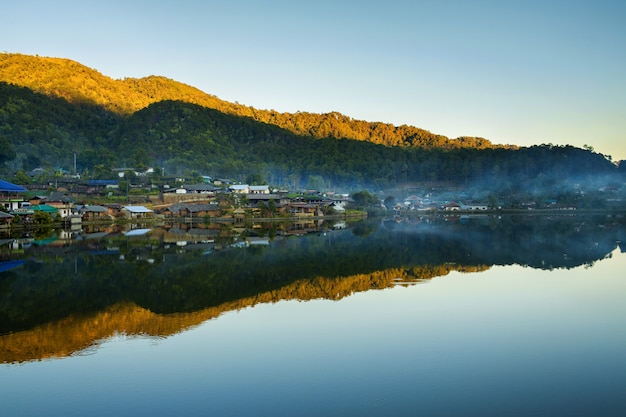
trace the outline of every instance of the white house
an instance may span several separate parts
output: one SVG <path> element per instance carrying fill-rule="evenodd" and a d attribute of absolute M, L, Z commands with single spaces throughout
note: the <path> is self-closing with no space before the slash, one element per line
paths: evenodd
<path fill-rule="evenodd" d="M 249 192 L 249 185 L 245 184 L 239 184 L 237 185 L 231 185 L 229 188 L 232 192 L 242 194 L 248 194 Z"/>
<path fill-rule="evenodd" d="M 267 185 L 261 185 L 259 186 L 249 186 L 249 193 L 252 194 L 270 194 L 269 186 Z"/>
<path fill-rule="evenodd" d="M 154 211 L 143 206 L 124 206 L 121 211 L 126 217 L 134 219 L 148 217 L 152 217 Z"/>

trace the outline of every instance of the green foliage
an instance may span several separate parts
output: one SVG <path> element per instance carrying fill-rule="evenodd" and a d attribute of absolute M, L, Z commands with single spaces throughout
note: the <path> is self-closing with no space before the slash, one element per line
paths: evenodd
<path fill-rule="evenodd" d="M 380 201 L 376 196 L 371 194 L 367 191 L 358 191 L 360 192 L 352 193 L 351 197 L 357 207 L 361 208 L 380 207 Z"/>
<path fill-rule="evenodd" d="M 32 182 L 30 177 L 22 170 L 18 170 L 20 171 L 17 171 L 14 177 L 12 182 L 16 183 L 14 184 L 24 185 L 28 184 Z"/>
<path fill-rule="evenodd" d="M 114 80 L 70 60 L 0 53 L 0 166 L 6 175 L 35 168 L 73 167 L 74 152 L 77 156 L 77 171 L 96 179 L 112 179 L 111 168 L 124 166 L 136 168 L 163 167 L 169 175 L 207 175 L 230 178 L 254 184 L 263 183 L 299 188 L 331 189 L 338 186 L 350 190 L 383 188 L 396 183 L 439 182 L 462 184 L 481 183 L 491 190 L 515 190 L 521 187 L 543 187 L 553 179 L 615 173 L 618 167 L 591 149 L 546 145 L 527 148 L 499 147 L 482 138 L 466 137 L 451 139 L 418 128 L 354 120 L 339 113 L 315 114 L 301 112 L 294 114 L 260 110 L 224 101 L 186 85 L 161 77 Z"/>
<path fill-rule="evenodd" d="M 295 134 L 317 138 L 344 138 L 375 143 L 387 146 L 458 149 L 467 147 L 484 149 L 495 147 L 485 138 L 462 137 L 453 139 L 408 125 L 396 126 L 389 124 L 356 120 L 337 112 L 318 114 L 303 112 L 292 114 L 258 109 L 224 101 L 190 86 L 162 77 L 152 76 L 140 79 L 130 78 L 114 80 L 71 60 L 15 54 L 0 54 L 0 80 L 26 87 L 33 91 L 53 97 L 61 98 L 76 105 L 98 106 L 120 116 L 128 116 L 157 102 L 175 100 L 217 110 L 227 114 L 248 118 L 262 123 L 280 127 Z"/>
<path fill-rule="evenodd" d="M 42 211 L 35 211 L 33 215 L 33 220 L 35 224 L 42 225 L 48 225 L 52 224 L 54 220 L 50 214 Z"/>

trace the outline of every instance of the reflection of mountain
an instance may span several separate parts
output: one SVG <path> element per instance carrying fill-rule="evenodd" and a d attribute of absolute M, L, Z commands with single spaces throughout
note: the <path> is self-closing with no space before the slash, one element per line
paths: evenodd
<path fill-rule="evenodd" d="M 311 233 L 303 237 L 277 238 L 269 245 L 251 245 L 243 249 L 211 250 L 219 245 L 229 248 L 230 236 L 223 237 L 223 229 L 190 233 L 173 230 L 166 233 L 157 229 L 146 236 L 130 237 L 118 234 L 55 246 L 33 246 L 24 250 L 25 264 L 0 274 L 0 334 L 23 331 L 70 317 L 91 317 L 116 305 L 129 303 L 159 314 L 201 311 L 277 291 L 282 292 L 298 283 L 322 278 L 342 281 L 348 279 L 338 277 L 369 276 L 379 271 L 440 269 L 445 273 L 445 265 L 454 264 L 456 268 L 475 268 L 480 266 L 518 264 L 539 268 L 568 268 L 595 262 L 614 250 L 619 240 L 624 241 L 624 218 L 567 216 L 559 217 L 537 216 L 506 216 L 500 217 L 466 217 L 426 218 L 411 223 L 377 222 L 363 223 L 346 230 Z M 321 297 L 333 299 L 343 292 L 320 293 L 305 284 L 308 293 L 281 296 L 275 299 L 307 299 Z M 365 285 L 360 289 L 345 281 L 351 292 L 377 287 Z M 438 274 L 428 274 L 417 278 L 429 278 Z"/>
<path fill-rule="evenodd" d="M 194 312 L 165 314 L 157 314 L 131 303 L 119 303 L 93 314 L 87 315 L 73 315 L 63 319 L 38 326 L 32 329 L 0 336 L 0 363 L 9 363 L 67 356 L 94 346 L 100 341 L 118 334 L 164 337 L 177 333 L 227 312 L 241 309 L 263 303 L 273 303 L 283 300 L 340 299 L 356 292 L 387 288 L 396 285 L 408 285 L 446 274 L 454 270 L 465 272 L 474 272 L 486 269 L 488 267 L 465 268 L 452 265 L 444 265 L 436 267 L 422 267 L 409 270 L 401 269 L 391 269 L 374 273 L 335 278 L 318 278 L 293 282 L 285 287 Z"/>

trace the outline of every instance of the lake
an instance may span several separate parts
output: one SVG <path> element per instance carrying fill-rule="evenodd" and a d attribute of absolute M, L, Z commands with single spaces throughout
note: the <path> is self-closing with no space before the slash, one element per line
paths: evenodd
<path fill-rule="evenodd" d="M 37 231 L 25 236 L 6 236 L 0 242 L 0 414 L 8 416 L 411 416 L 626 416 L 626 219 L 621 215 L 449 216 L 341 222 L 270 223 L 237 225 L 211 224 L 179 224 L 155 228 L 140 225 Z"/>

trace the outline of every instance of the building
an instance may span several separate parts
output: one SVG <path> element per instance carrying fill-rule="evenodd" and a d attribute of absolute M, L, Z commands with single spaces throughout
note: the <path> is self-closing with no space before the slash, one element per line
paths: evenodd
<path fill-rule="evenodd" d="M 11 183 L 6 181 L 0 180 L 0 205 L 5 211 L 9 211 L 21 208 L 24 201 L 23 193 L 27 191 L 26 188 Z"/>
<path fill-rule="evenodd" d="M 234 184 L 236 185 L 231 185 L 229 188 L 231 192 L 241 194 L 248 194 L 249 192 L 249 185 L 245 184 Z"/>
<path fill-rule="evenodd" d="M 151 218 L 153 217 L 153 210 L 147 208 L 143 206 L 125 206 L 120 210 L 126 218 L 134 219 Z"/>

